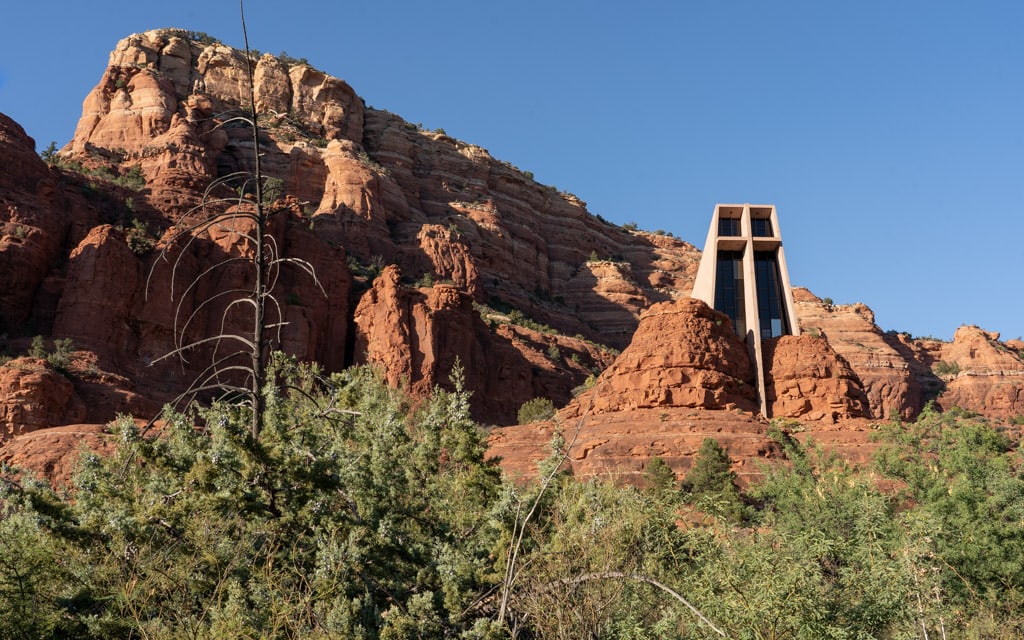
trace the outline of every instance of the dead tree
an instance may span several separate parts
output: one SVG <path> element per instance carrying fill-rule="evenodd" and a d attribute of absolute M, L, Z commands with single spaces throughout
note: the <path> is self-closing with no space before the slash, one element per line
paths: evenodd
<path fill-rule="evenodd" d="M 307 273 L 326 297 L 312 264 L 300 258 L 282 256 L 278 241 L 269 230 L 270 219 L 288 209 L 273 209 L 267 201 L 266 182 L 261 163 L 260 136 L 255 97 L 253 60 L 250 54 L 243 7 L 240 1 L 241 21 L 245 47 L 245 61 L 248 80 L 248 102 L 237 114 L 224 118 L 218 126 L 246 126 L 251 129 L 254 154 L 254 170 L 236 172 L 216 178 L 205 190 L 201 202 L 187 218 L 196 221 L 178 230 L 164 247 L 154 267 L 162 261 L 172 263 L 171 297 L 175 302 L 173 330 L 174 348 L 153 362 L 179 357 L 186 364 L 195 353 L 211 353 L 210 362 L 177 399 L 175 404 L 191 403 L 203 394 L 229 394 L 240 399 L 251 408 L 251 435 L 257 441 L 263 429 L 268 379 L 268 363 L 272 352 L 280 343 L 280 332 L 285 323 L 281 305 L 274 292 L 282 267 L 290 265 Z M 216 230 L 238 235 L 252 249 L 248 255 L 228 256 L 202 270 L 182 287 L 176 287 L 182 272 L 182 260 L 191 245 Z M 203 285 L 227 269 L 240 263 L 253 270 L 252 288 L 223 289 L 188 307 Z M 217 305 L 223 305 L 218 331 L 195 339 L 189 337 L 198 319 Z M 239 308 L 250 328 L 232 330 L 228 318 Z"/>

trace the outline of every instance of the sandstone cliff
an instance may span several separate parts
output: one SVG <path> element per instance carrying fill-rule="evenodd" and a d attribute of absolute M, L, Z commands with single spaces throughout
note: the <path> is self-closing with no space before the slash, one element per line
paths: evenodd
<path fill-rule="evenodd" d="M 265 56 L 252 59 L 265 175 L 273 182 L 279 211 L 272 230 L 283 252 L 313 263 L 324 292 L 295 270 L 283 272 L 275 290 L 286 324 L 279 344 L 289 352 L 336 369 L 371 357 L 396 381 L 405 374 L 418 391 L 445 382 L 456 356 L 466 368 L 477 416 L 488 422 L 513 422 L 518 404 L 540 394 L 566 402 L 570 389 L 609 363 L 609 350 L 588 345 L 625 346 L 644 306 L 687 294 L 700 252 L 676 239 L 622 229 L 589 214 L 580 199 L 542 184 L 481 148 L 413 125 L 390 113 L 369 108 L 345 82 L 305 65 Z M 204 366 L 201 353 L 186 363 L 150 364 L 181 342 L 219 330 L 226 305 L 208 302 L 220 291 L 250 287 L 252 274 L 237 265 L 203 279 L 213 265 L 247 256 L 242 228 L 203 235 L 178 234 L 205 212 L 197 208 L 210 181 L 254 168 L 250 131 L 233 120 L 247 99 L 246 55 L 218 43 L 192 40 L 183 30 L 159 30 L 133 35 L 118 43 L 98 84 L 86 98 L 74 138 L 48 165 L 33 152 L 34 144 L 15 123 L 0 115 L 0 151 L 9 170 L 0 177 L 0 266 L 0 326 L 8 353 L 24 352 L 33 334 L 73 339 L 75 347 L 94 356 L 97 370 L 122 376 L 147 399 L 145 412 L 176 396 Z M 432 321 L 422 323 L 411 310 L 408 326 L 390 325 L 380 307 L 403 297 L 422 296 Z M 395 265 L 404 278 L 371 287 L 369 282 L 384 265 Z M 516 315 L 492 314 L 488 331 L 473 301 Z M 358 305 L 361 318 L 383 319 L 353 334 L 353 318 Z M 413 366 L 414 347 L 429 355 Z M 439 282 L 433 292 L 411 284 Z M 240 319 L 228 317 L 227 329 L 238 329 Z M 74 421 L 69 415 L 50 420 L 53 425 Z M 394 296 L 382 302 L 376 292 L 386 289 Z M 528 327 L 550 326 L 542 336 Z"/>
<path fill-rule="evenodd" d="M 302 359 L 318 361 L 331 371 L 359 362 L 374 362 L 394 384 L 407 384 L 417 394 L 446 383 L 456 361 L 464 368 L 475 416 L 486 423 L 511 425 L 522 402 L 541 395 L 567 407 L 558 415 L 564 428 L 583 422 L 572 456 L 577 473 L 638 474 L 652 455 L 662 456 L 681 474 L 705 435 L 717 434 L 746 474 L 749 460 L 778 453 L 755 409 L 750 358 L 721 315 L 688 298 L 700 252 L 684 241 L 616 226 L 590 214 L 579 197 L 542 184 L 478 146 L 423 129 L 383 110 L 368 107 L 348 83 L 298 62 L 254 56 L 168 28 L 132 35 L 118 43 L 96 88 L 86 97 L 74 139 L 46 163 L 35 154 L 34 143 L 16 123 L 0 116 L 0 349 L 10 357 L 27 353 L 33 335 L 72 340 L 75 355 L 69 367 L 59 372 L 37 359 L 0 363 L 0 448 L 37 461 L 45 430 L 59 426 L 62 452 L 78 433 L 94 444 L 103 440 L 101 424 L 120 412 L 151 416 L 181 392 L 208 363 L 209 353 L 191 353 L 188 362 L 157 361 L 182 341 L 246 327 L 217 294 L 253 286 L 244 260 L 253 253 L 240 218 L 203 234 L 186 231 L 204 215 L 204 194 L 228 199 L 253 190 L 239 175 L 254 168 L 252 133 L 234 119 L 249 100 L 246 66 L 252 64 L 268 202 L 276 212 L 269 230 L 283 253 L 314 265 L 318 284 L 299 269 L 283 268 L 274 290 L 283 324 L 277 345 Z M 1024 414 L 1024 345 L 966 326 L 948 343 L 884 332 L 866 305 L 832 305 L 798 289 L 797 310 L 803 335 L 768 343 L 766 379 L 770 414 L 810 424 L 806 429 L 852 459 L 864 459 L 870 420 L 913 416 L 930 400 L 1004 419 Z M 491 442 L 510 470 L 527 473 L 554 428 L 549 424 L 497 429 Z M 572 390 L 601 371 L 597 384 L 573 401 Z M 205 189 L 219 179 L 227 184 L 208 194 Z"/>

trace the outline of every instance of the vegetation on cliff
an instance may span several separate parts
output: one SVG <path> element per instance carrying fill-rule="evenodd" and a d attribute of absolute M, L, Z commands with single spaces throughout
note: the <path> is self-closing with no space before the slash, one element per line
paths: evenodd
<path fill-rule="evenodd" d="M 279 356 L 273 364 L 264 431 L 252 438 L 249 409 L 226 403 L 187 414 L 169 413 L 158 434 L 141 432 L 129 419 L 115 424 L 120 449 L 110 458 L 85 452 L 73 485 L 62 492 L 5 471 L 0 489 L 0 637 L 137 638 L 331 637 L 362 638 L 448 637 L 813 638 L 1019 637 L 1024 627 L 1024 481 L 1018 452 L 988 421 L 958 412 L 926 412 L 913 424 L 895 422 L 880 429 L 881 446 L 874 467 L 861 470 L 781 435 L 791 462 L 766 468 L 765 479 L 742 493 L 742 520 L 719 449 L 709 444 L 685 487 L 655 470 L 647 489 L 578 481 L 559 471 L 560 449 L 545 464 L 550 482 L 519 486 L 503 480 L 494 461 L 486 461 L 482 429 L 469 418 L 467 394 L 456 371 L 453 391 L 436 390 L 428 401 L 416 403 L 365 367 L 327 375 Z"/>

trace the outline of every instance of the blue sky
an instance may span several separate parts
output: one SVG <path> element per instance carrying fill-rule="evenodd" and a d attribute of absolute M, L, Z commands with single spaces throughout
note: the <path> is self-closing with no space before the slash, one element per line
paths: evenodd
<path fill-rule="evenodd" d="M 838 303 L 864 302 L 873 308 L 880 327 L 949 339 L 960 324 L 976 324 L 1010 338 L 1024 334 L 1024 298 L 1020 276 L 1024 261 L 1024 3 L 1017 1 L 966 2 L 869 0 L 845 3 L 810 1 L 635 1 L 631 3 L 534 1 L 499 3 L 468 1 L 360 3 L 293 0 L 286 2 L 250 2 L 246 9 L 252 47 L 302 58 L 349 83 L 369 104 L 489 149 L 493 155 L 534 173 L 538 181 L 578 194 L 595 214 L 650 230 L 663 229 L 701 246 L 716 202 L 773 203 L 778 207 L 792 281 Z M 115 42 L 131 33 L 165 26 L 205 31 L 234 46 L 242 44 L 237 2 L 179 0 L 174 3 L 58 0 L 5 6 L 5 38 L 0 41 L 0 109 L 23 125 L 41 150 L 51 139 L 62 145 L 71 138 L 86 93 L 97 83 Z"/>

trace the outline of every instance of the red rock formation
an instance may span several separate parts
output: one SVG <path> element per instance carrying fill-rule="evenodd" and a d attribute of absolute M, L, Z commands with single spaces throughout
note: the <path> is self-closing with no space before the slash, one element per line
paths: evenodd
<path fill-rule="evenodd" d="M 746 345 L 733 333 L 727 316 L 711 309 L 699 299 L 687 298 L 678 301 L 653 305 L 644 314 L 629 346 L 599 378 L 599 384 L 573 405 L 578 415 L 587 406 L 591 413 L 598 414 L 647 408 L 678 407 L 756 411 L 757 404 L 752 365 Z"/>
<path fill-rule="evenodd" d="M 256 104 L 268 139 L 264 167 L 268 175 L 284 179 L 287 191 L 306 202 L 320 235 L 366 262 L 378 256 L 412 274 L 428 272 L 466 288 L 479 299 L 497 296 L 546 324 L 621 347 L 627 343 L 641 310 L 650 302 L 687 294 L 698 262 L 696 248 L 671 238 L 624 231 L 588 215 L 580 199 L 537 184 L 520 171 L 491 157 L 485 149 L 421 130 L 386 112 L 366 109 L 349 85 L 303 64 L 288 66 L 266 54 L 258 60 L 255 73 Z M 86 100 L 75 138 L 64 151 L 67 156 L 106 156 L 125 166 L 140 164 L 149 182 L 147 200 L 166 213 L 180 214 L 198 201 L 198 190 L 218 175 L 252 168 L 251 140 L 245 130 L 219 127 L 220 115 L 247 101 L 244 55 L 222 45 L 188 41 L 182 31 L 162 30 L 133 35 L 118 43 L 102 80 Z M 589 255 L 615 260 L 620 267 L 589 273 Z"/>
<path fill-rule="evenodd" d="M 981 411 L 985 416 L 1005 418 L 1024 415 L 1024 361 L 1020 353 L 999 342 L 999 333 L 985 331 L 975 326 L 962 326 L 956 332 L 952 342 L 942 344 L 938 361 L 945 366 L 935 368 L 936 373 L 947 382 L 945 390 L 938 398 L 938 405 L 943 408 L 958 407 Z"/>
<path fill-rule="evenodd" d="M 88 213 L 82 209 L 80 200 L 69 202 L 60 191 L 58 181 L 34 150 L 35 143 L 18 124 L 0 113 L 0 156 L 3 160 L 3 169 L 0 173 L 0 333 L 20 330 L 35 313 L 37 318 L 52 310 L 52 288 L 44 285 L 53 264 L 57 262 L 76 218 L 86 217 Z M 49 329 L 45 317 L 41 331 Z"/>
<path fill-rule="evenodd" d="M 587 377 L 583 362 L 605 366 L 608 354 L 578 339 L 561 336 L 546 336 L 521 327 L 502 325 L 492 331 L 473 307 L 472 299 L 453 285 L 438 285 L 420 288 L 402 286 L 398 268 L 388 266 L 362 298 L 355 312 L 356 360 L 380 365 L 389 383 L 395 386 L 405 384 L 415 393 L 425 393 L 438 384 L 446 385 L 456 363 L 460 364 L 466 373 L 466 387 L 474 393 L 471 399 L 475 416 L 482 421 L 501 424 L 514 423 L 519 406 L 537 396 L 549 397 L 559 405 L 569 400 L 571 389 Z M 553 345 L 564 362 L 556 363 L 546 353 Z M 577 354 L 578 365 L 569 357 Z"/>
<path fill-rule="evenodd" d="M 684 476 L 705 437 L 714 437 L 727 449 L 742 480 L 747 481 L 760 474 L 753 461 L 782 454 L 778 443 L 768 436 L 768 421 L 758 414 L 751 360 L 746 346 L 734 333 L 726 317 L 695 298 L 654 305 L 643 314 L 631 344 L 597 380 L 595 386 L 558 413 L 555 421 L 493 430 L 489 441 L 490 453 L 501 459 L 503 468 L 512 476 L 533 477 L 542 458 L 557 426 L 569 443 L 568 462 L 575 476 L 599 476 L 640 484 L 645 465 L 653 455 L 664 459 L 680 479 Z M 801 419 L 806 435 L 827 444 L 854 462 L 866 462 L 874 446 L 869 440 L 870 424 L 863 417 L 868 403 L 856 374 L 822 336 L 785 336 L 765 343 L 766 381 L 769 407 L 775 417 Z"/>
<path fill-rule="evenodd" d="M 318 263 L 321 283 L 329 283 L 327 302 L 286 273 L 281 292 L 288 302 L 283 345 L 296 354 L 336 368 L 360 356 L 345 349 L 349 276 L 333 246 L 342 246 L 361 263 L 398 263 L 405 273 L 447 280 L 480 302 L 496 299 L 566 333 L 583 334 L 606 344 L 626 345 L 640 311 L 652 301 L 680 296 L 690 287 L 698 253 L 692 246 L 669 237 L 627 232 L 589 215 L 580 199 L 533 182 L 526 174 L 491 157 L 484 149 L 414 127 L 387 112 L 366 109 L 349 85 L 303 64 L 288 65 L 267 55 L 256 63 L 254 91 L 265 138 L 264 172 L 281 180 L 292 201 L 289 224 L 277 227 L 295 256 Z M 121 223 L 136 215 L 158 233 L 198 219 L 191 211 L 212 179 L 254 166 L 250 133 L 223 122 L 247 97 L 244 55 L 221 44 L 189 41 L 183 31 L 163 30 L 133 35 L 119 42 L 99 83 L 86 99 L 75 137 L 59 156 L 65 165 L 78 161 L 94 174 L 87 179 L 113 190 L 101 175 L 123 175 L 137 164 L 147 180 L 144 190 L 118 191 L 116 198 L 124 202 Z M 38 235 L 52 246 L 9 288 L 22 291 L 29 275 L 37 279 L 27 290 L 42 288 L 41 277 L 73 249 L 68 268 L 47 278 L 57 331 L 97 351 L 100 360 L 136 378 L 157 379 L 156 387 L 180 390 L 195 369 L 159 372 L 142 367 L 175 347 L 175 318 L 190 318 L 186 342 L 218 329 L 223 304 L 200 305 L 225 288 L 249 286 L 242 264 L 225 269 L 221 276 L 187 291 L 187 301 L 163 296 L 227 256 L 241 255 L 226 235 L 189 244 L 185 256 L 171 246 L 179 281 L 172 283 L 165 262 L 151 270 L 155 253 L 140 259 L 125 253 L 113 228 L 92 229 L 103 217 L 93 215 L 73 234 L 57 243 L 48 229 Z M 560 363 L 553 390 L 537 383 L 534 373 L 510 370 L 507 376 L 529 380 L 529 394 L 568 399 L 568 390 L 585 375 L 576 364 Z M 513 366 L 536 369 L 549 340 L 507 338 L 523 356 Z M 31 144 L 12 135 L 11 143 L 41 177 L 49 172 L 31 152 Z M 439 382 L 440 368 L 426 368 L 423 387 Z M 378 353 L 397 338 L 381 335 Z M 9 307 L 28 308 L 33 300 L 18 300 Z M 582 341 L 566 348 L 587 352 Z M 411 338 L 429 344 L 431 335 Z M 494 413 L 508 419 L 508 408 Z M 303 236 L 306 221 L 313 232 Z"/>
<path fill-rule="evenodd" d="M 860 382 L 850 367 L 833 350 L 825 338 L 805 334 L 800 336 L 784 336 L 762 342 L 766 366 L 766 395 L 771 416 L 777 418 L 789 418 L 832 423 L 866 415 L 867 400 Z"/>
<path fill-rule="evenodd" d="M 18 435 L 61 424 L 80 421 L 85 418 L 86 408 L 68 379 L 50 367 L 45 360 L 32 358 L 17 358 L 0 367 L 0 445 Z"/>
<path fill-rule="evenodd" d="M 910 360 L 889 342 L 885 334 L 874 322 L 874 313 L 864 304 L 840 305 L 826 304 L 805 290 L 797 289 L 794 296 L 801 332 L 813 335 L 823 335 L 834 351 L 847 362 L 863 385 L 869 404 L 869 417 L 885 419 L 894 414 L 906 419 L 915 417 L 922 405 L 922 389 L 911 368 Z"/>
<path fill-rule="evenodd" d="M 664 460 L 680 480 L 685 476 L 705 438 L 714 438 L 726 449 L 741 483 L 745 484 L 761 475 L 757 461 L 782 457 L 781 447 L 767 435 L 768 425 L 750 413 L 666 406 L 594 415 L 587 413 L 570 418 L 563 411 L 555 421 L 494 429 L 489 438 L 488 454 L 500 459 L 502 468 L 511 478 L 523 480 L 536 477 L 538 463 L 549 454 L 551 442 L 557 428 L 569 447 L 567 463 L 576 478 L 599 478 L 642 486 L 647 464 L 654 455 Z"/>
<path fill-rule="evenodd" d="M 72 339 L 77 347 L 112 355 L 126 355 L 137 351 L 137 339 L 131 328 L 132 311 L 138 302 L 135 297 L 142 292 L 144 283 L 141 263 L 128 247 L 123 233 L 108 225 L 102 225 L 93 229 L 89 234 L 70 254 L 64 290 L 58 308 L 53 330 L 53 335 Z"/>
<path fill-rule="evenodd" d="M 263 56 L 256 62 L 254 88 L 265 174 L 284 185 L 271 231 L 283 254 L 313 264 L 323 290 L 299 269 L 284 267 L 274 292 L 285 322 L 279 342 L 289 352 L 333 370 L 364 359 L 382 364 L 394 383 L 404 379 L 419 392 L 445 381 L 456 358 L 464 365 L 479 419 L 510 423 L 521 403 L 539 395 L 568 403 L 572 390 L 589 372 L 609 365 L 610 353 L 575 335 L 627 350 L 590 395 L 569 406 L 563 416 L 603 416 L 610 430 L 634 422 L 638 441 L 623 450 L 614 441 L 589 447 L 577 467 L 635 456 L 658 448 L 642 430 L 657 431 L 664 420 L 703 433 L 716 419 L 762 443 L 761 422 L 727 409 L 754 410 L 749 357 L 720 316 L 687 300 L 700 255 L 693 246 L 673 238 L 622 229 L 588 213 L 580 198 L 544 185 L 478 146 L 426 131 L 385 111 L 367 108 L 349 85 L 310 67 Z M 99 83 L 86 99 L 75 136 L 52 167 L 35 156 L 34 144 L 14 122 L 0 116 L 0 337 L 8 351 L 23 349 L 34 333 L 71 337 L 90 366 L 72 374 L 73 391 L 87 408 L 83 419 L 74 402 L 7 423 L 12 432 L 36 425 L 108 420 L 116 411 L 150 411 L 185 388 L 208 360 L 194 353 L 189 365 L 145 366 L 173 348 L 184 317 L 186 341 L 219 333 L 226 301 L 217 293 L 251 288 L 252 274 L 243 261 L 212 270 L 220 261 L 252 255 L 238 229 L 217 229 L 209 236 L 172 238 L 204 213 L 194 210 L 211 181 L 254 168 L 252 133 L 226 121 L 249 98 L 244 54 L 223 45 L 189 40 L 183 31 L 163 30 L 134 35 L 119 42 Z M 777 414 L 841 421 L 859 412 L 856 381 L 863 383 L 870 417 L 911 416 L 941 386 L 932 365 L 955 361 L 962 367 L 940 402 L 1005 415 L 1021 412 L 1017 367 L 994 338 L 963 337 L 947 347 L 880 332 L 867 306 L 827 306 L 808 292 L 796 292 L 803 331 L 824 336 L 839 358 L 811 339 L 778 345 L 770 389 Z M 346 261 L 361 271 L 391 263 L 415 280 L 421 276 L 448 283 L 417 289 L 400 285 L 392 269 L 357 301 Z M 155 251 L 140 256 L 128 251 L 122 231 L 135 217 L 161 239 Z M 564 335 L 514 325 L 497 311 L 483 320 L 472 301 L 518 312 Z M 237 181 L 211 194 L 233 200 L 247 185 Z M 227 330 L 245 329 L 243 318 L 228 317 Z M 350 322 L 357 304 L 358 335 L 349 339 Z M 124 182 L 139 167 L 146 185 Z M 709 408 L 699 420 L 685 412 Z M 168 261 L 156 261 L 165 247 Z"/>
<path fill-rule="evenodd" d="M 0 463 L 41 476 L 50 482 L 51 486 L 58 487 L 68 486 L 82 454 L 83 448 L 102 454 L 114 453 L 114 443 L 103 425 L 89 424 L 72 424 L 43 429 L 20 435 L 5 443 L 0 450 Z"/>

